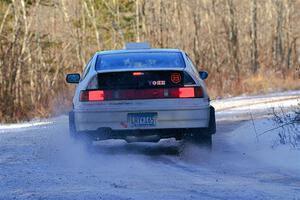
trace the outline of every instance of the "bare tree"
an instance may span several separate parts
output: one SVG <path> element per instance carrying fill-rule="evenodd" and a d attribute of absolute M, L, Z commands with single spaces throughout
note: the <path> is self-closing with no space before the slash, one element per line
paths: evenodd
<path fill-rule="evenodd" d="M 19 0 L 0 1 L 0 121 L 12 121 L 28 119 L 37 116 L 47 116 L 51 113 L 68 108 L 71 103 L 71 98 L 73 87 L 69 87 L 64 83 L 66 73 L 71 72 L 81 71 L 87 61 L 95 51 L 101 50 L 122 48 L 127 41 L 149 41 L 154 48 L 160 47 L 179 48 L 187 52 L 199 69 L 204 69 L 213 74 L 207 81 L 208 88 L 213 97 L 229 94 L 236 94 L 247 92 L 267 91 L 271 88 L 300 88 L 297 71 L 300 64 L 300 32 L 298 28 L 300 24 L 300 2 L 292 0 L 255 0 L 247 1 L 225 0 L 115 0 L 75 0 L 71 1 L 61 0 L 37 0 L 33 1 Z M 261 79 L 265 74 L 269 75 L 267 79 Z"/>
<path fill-rule="evenodd" d="M 257 36 L 257 0 L 252 0 L 251 4 L 251 14 L 252 18 L 251 25 L 251 29 L 250 34 L 251 32 L 251 65 L 252 71 L 255 75 L 256 74 L 259 67 L 258 56 Z"/>
<path fill-rule="evenodd" d="M 233 0 L 227 0 L 226 5 L 227 5 L 228 13 L 228 24 L 226 24 L 226 29 L 228 40 L 228 50 L 230 59 L 234 68 L 234 70 L 237 75 L 237 81 L 239 84 L 240 80 L 240 70 L 238 52 L 239 52 L 238 33 L 238 31 L 236 19 L 235 7 L 233 3 Z"/>

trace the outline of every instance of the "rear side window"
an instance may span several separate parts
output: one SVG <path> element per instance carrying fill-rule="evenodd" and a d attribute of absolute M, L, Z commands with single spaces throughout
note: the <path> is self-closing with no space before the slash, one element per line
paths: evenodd
<path fill-rule="evenodd" d="M 84 79 L 88 73 L 91 67 L 93 58 L 91 58 L 88 63 L 84 69 L 83 73 L 82 74 L 82 79 Z"/>
<path fill-rule="evenodd" d="M 179 52 L 134 52 L 130 53 L 122 53 L 108 54 L 98 55 L 96 65 L 96 70 L 101 70 L 122 69 L 129 69 L 152 68 L 185 68 L 185 63 L 182 54 Z"/>
<path fill-rule="evenodd" d="M 187 59 L 191 66 L 193 71 L 194 71 L 194 73 L 198 75 L 199 74 L 197 68 L 196 69 L 195 65 L 189 56 L 186 54 Z"/>
<path fill-rule="evenodd" d="M 184 84 L 187 85 L 194 85 L 195 83 L 195 82 L 190 75 L 185 72 L 184 75 Z"/>

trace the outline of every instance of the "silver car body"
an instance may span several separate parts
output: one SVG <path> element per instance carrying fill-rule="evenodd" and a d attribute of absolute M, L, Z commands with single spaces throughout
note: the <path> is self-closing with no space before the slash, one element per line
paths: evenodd
<path fill-rule="evenodd" d="M 77 87 L 73 100 L 73 106 L 75 125 L 77 131 L 93 131 L 102 128 L 108 128 L 112 130 L 118 130 L 153 129 L 165 129 L 188 128 L 203 128 L 208 127 L 209 121 L 209 97 L 203 80 L 201 79 L 197 70 L 190 60 L 185 52 L 177 49 L 132 49 L 130 50 L 117 50 L 97 52 L 92 58 L 85 69 L 81 80 Z M 182 70 L 189 74 L 194 80 L 197 86 L 201 86 L 203 89 L 203 98 L 154 99 L 126 100 L 118 100 L 95 102 L 83 102 L 79 101 L 80 90 L 85 90 L 93 77 L 98 73 L 128 71 L 135 71 L 138 69 L 122 69 L 110 70 L 96 71 L 95 67 L 96 59 L 99 54 L 104 54 L 125 53 L 128 52 L 180 52 L 185 60 L 186 67 L 182 69 L 174 68 L 174 70 Z M 146 113 L 149 112 L 153 112 L 157 113 L 157 123 L 155 127 L 133 128 L 128 126 L 127 121 L 127 117 L 128 113 Z M 172 70 L 169 68 L 166 69 L 162 68 L 149 68 L 145 69 L 139 69 L 139 71 L 160 70 Z"/>

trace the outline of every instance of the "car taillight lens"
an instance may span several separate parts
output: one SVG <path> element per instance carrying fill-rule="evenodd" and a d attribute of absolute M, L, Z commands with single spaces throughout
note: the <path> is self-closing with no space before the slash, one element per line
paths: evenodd
<path fill-rule="evenodd" d="M 101 101 L 105 100 L 104 95 L 104 91 L 102 90 L 92 90 L 90 91 L 81 91 L 80 94 L 80 101 Z"/>
<path fill-rule="evenodd" d="M 169 92 L 171 97 L 176 98 L 191 98 L 195 97 L 195 88 L 189 87 L 187 88 L 182 88 L 170 89 Z"/>
<path fill-rule="evenodd" d="M 113 90 L 89 90 L 81 91 L 80 96 L 80 101 L 94 101 L 117 100 L 123 100 L 146 99 L 152 99 L 175 98 L 202 98 L 203 96 L 203 92 L 202 87 L 198 86 L 196 87 L 191 87 L 169 88 L 146 89 L 139 89 L 133 90 L 135 89 Z"/>

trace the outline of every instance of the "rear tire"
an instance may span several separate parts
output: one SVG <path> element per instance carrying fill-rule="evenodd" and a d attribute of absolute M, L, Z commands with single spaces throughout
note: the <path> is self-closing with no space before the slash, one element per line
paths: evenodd
<path fill-rule="evenodd" d="M 211 134 L 207 134 L 200 132 L 194 131 L 194 132 L 186 134 L 186 135 L 184 140 L 189 143 L 196 144 L 197 146 L 204 147 L 211 149 L 212 147 L 212 136 Z"/>
<path fill-rule="evenodd" d="M 212 134 L 215 134 L 216 132 L 216 131 L 215 110 L 213 106 L 210 106 L 210 113 L 209 124 L 207 128 L 202 128 L 196 129 L 186 134 L 184 140 L 191 143 L 196 144 L 200 146 L 206 147 L 210 149 L 212 148 Z"/>
<path fill-rule="evenodd" d="M 85 148 L 89 150 L 92 146 L 92 142 L 93 140 L 88 135 L 84 135 L 84 133 L 81 133 L 77 132 L 75 122 L 74 112 L 72 111 L 70 111 L 69 114 L 69 132 L 71 139 L 75 141 L 75 142 L 79 142 L 83 144 L 84 144 Z"/>
<path fill-rule="evenodd" d="M 216 132 L 216 125 L 215 114 L 215 110 L 213 106 L 210 106 L 210 113 L 209 124 L 208 128 L 205 129 L 207 130 L 205 130 L 207 134 L 215 134 Z"/>
<path fill-rule="evenodd" d="M 74 113 L 75 112 L 71 111 L 69 113 L 69 135 L 70 135 L 72 139 L 76 139 L 78 135 L 77 131 L 76 130 L 74 115 Z"/>

